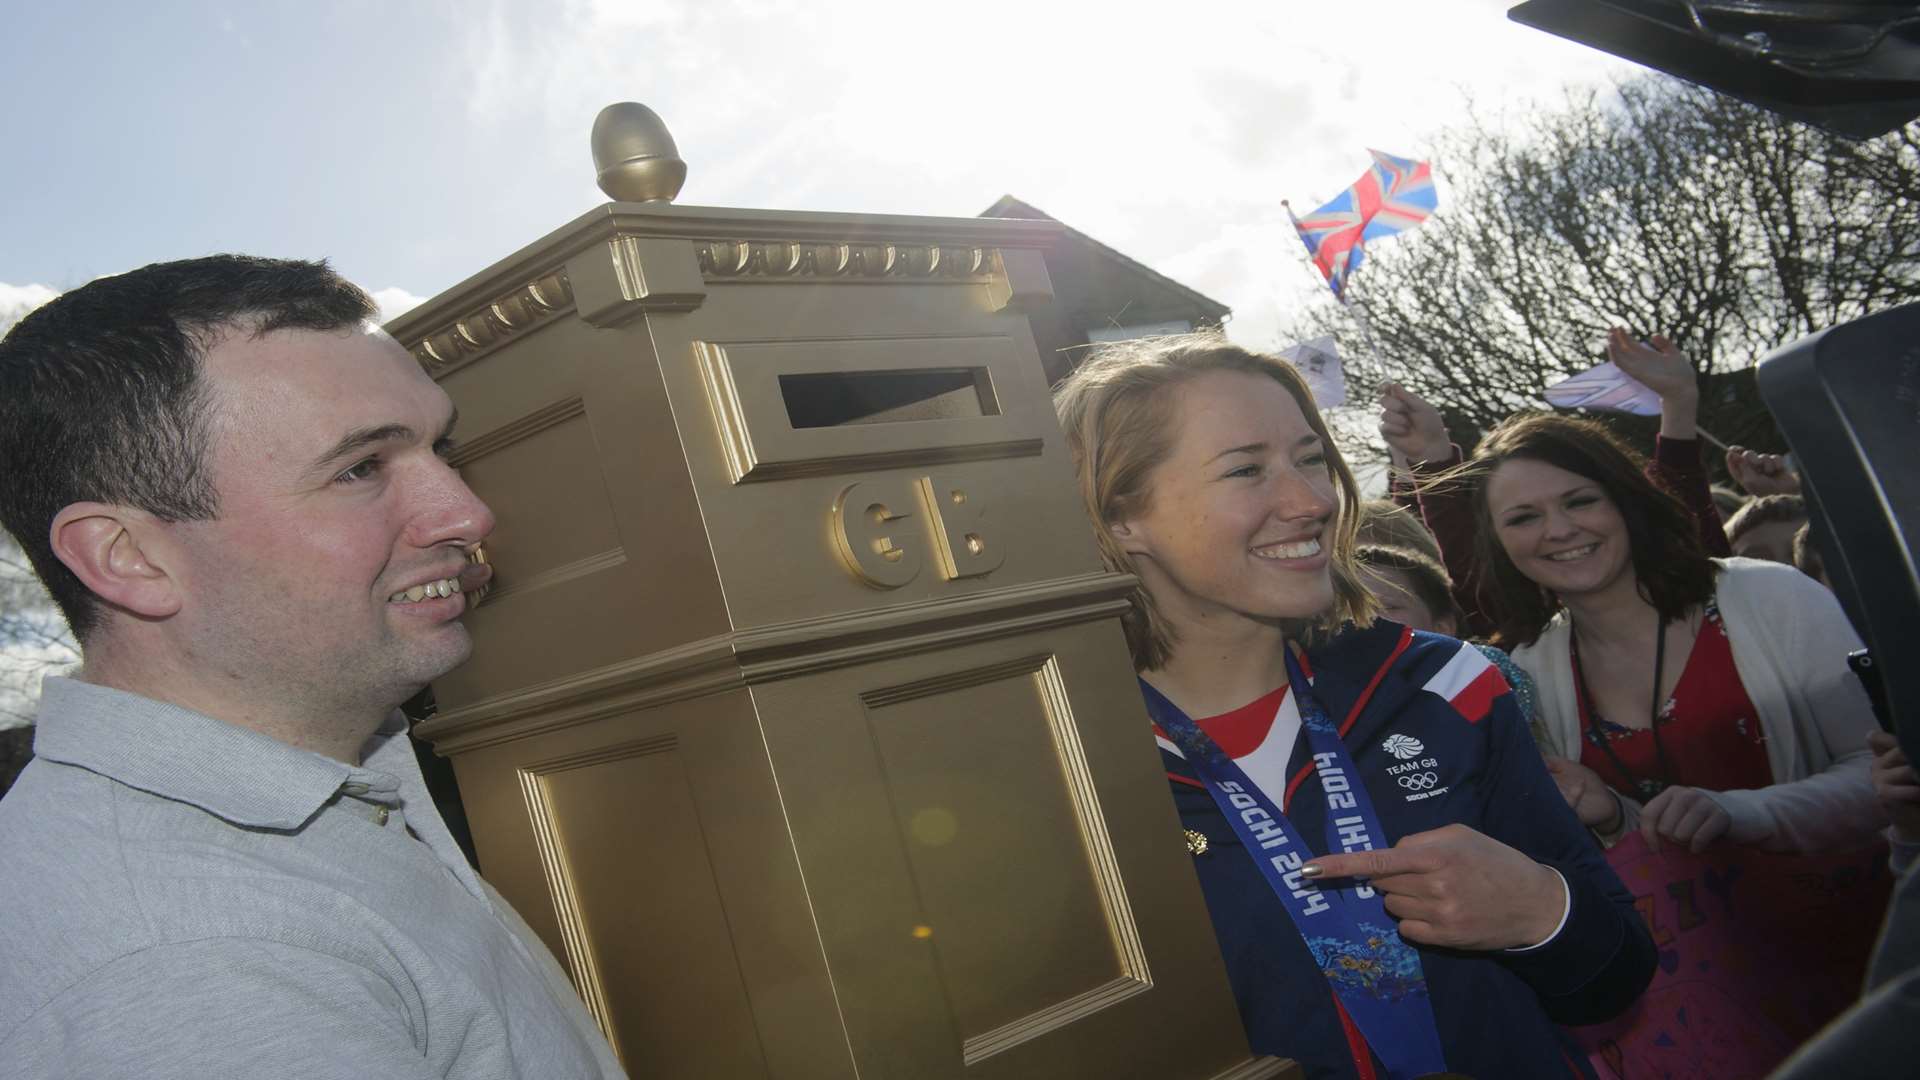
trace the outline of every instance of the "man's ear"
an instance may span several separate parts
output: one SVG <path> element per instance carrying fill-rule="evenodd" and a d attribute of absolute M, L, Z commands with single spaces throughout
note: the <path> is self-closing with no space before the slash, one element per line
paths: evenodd
<path fill-rule="evenodd" d="M 1452 614 L 1441 614 L 1434 619 L 1434 628 L 1436 632 L 1451 637 L 1460 637 L 1458 622 Z"/>
<path fill-rule="evenodd" d="M 80 501 L 64 508 L 55 516 L 50 529 L 50 543 L 54 554 L 87 588 L 108 603 L 147 618 L 163 618 L 178 612 L 181 602 L 177 584 L 168 572 L 157 521 L 151 514 L 128 506 Z"/>

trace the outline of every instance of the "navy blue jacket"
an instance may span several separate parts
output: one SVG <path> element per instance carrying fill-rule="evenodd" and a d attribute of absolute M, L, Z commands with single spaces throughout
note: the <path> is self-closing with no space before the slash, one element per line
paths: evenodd
<path fill-rule="evenodd" d="M 1315 695 L 1337 724 L 1392 844 L 1410 834 L 1460 822 L 1561 871 L 1573 900 L 1567 924 L 1550 943 L 1528 952 L 1470 952 L 1419 947 L 1448 1067 L 1481 1080 L 1592 1075 L 1581 1055 L 1554 1025 L 1596 1023 L 1624 1011 L 1648 985 L 1657 959 L 1651 937 L 1625 888 L 1556 789 L 1508 691 L 1461 707 L 1427 687 L 1463 646 L 1459 641 L 1381 621 L 1308 652 Z M 1348 1038 L 1330 989 L 1281 904 L 1186 760 L 1162 748 L 1182 824 L 1207 836 L 1211 850 L 1193 859 L 1253 1050 L 1297 1059 L 1310 1077 L 1356 1077 Z M 1324 854 L 1325 803 L 1317 782 L 1298 783 L 1286 813 L 1307 845 Z M 1407 765 L 1381 744 L 1394 734 L 1409 736 L 1423 747 L 1420 770 L 1439 774 L 1416 792 L 1397 782 Z M 1294 748 L 1287 775 L 1297 777 L 1311 762 L 1303 732 Z M 1388 1075 L 1375 1056 L 1377 1076 Z"/>

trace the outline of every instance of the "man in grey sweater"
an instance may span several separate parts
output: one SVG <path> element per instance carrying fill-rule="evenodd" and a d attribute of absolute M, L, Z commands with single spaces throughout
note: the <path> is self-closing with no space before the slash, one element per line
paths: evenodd
<path fill-rule="evenodd" d="M 619 1078 L 621 1068 L 548 950 L 466 863 L 426 794 L 397 705 L 469 656 L 464 594 L 488 574 L 466 557 L 494 522 L 446 460 L 454 419 L 450 400 L 372 320 L 374 304 L 323 264 L 221 256 L 151 266 L 87 284 L 27 316 L 0 343 L 0 521 L 20 542 L 81 640 L 85 663 L 74 678 L 46 681 L 33 760 L 0 807 L 0 1077 Z"/>

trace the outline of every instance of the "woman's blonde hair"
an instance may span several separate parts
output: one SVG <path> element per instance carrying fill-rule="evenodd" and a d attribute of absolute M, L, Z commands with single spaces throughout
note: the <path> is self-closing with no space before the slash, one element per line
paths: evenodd
<path fill-rule="evenodd" d="M 1176 437 L 1174 389 L 1201 375 L 1220 370 L 1273 378 L 1294 398 L 1312 431 L 1320 437 L 1337 495 L 1337 510 L 1323 539 L 1330 537 L 1330 567 L 1335 597 L 1329 610 L 1288 630 L 1310 644 L 1351 623 L 1366 625 L 1378 610 L 1376 602 L 1359 578 L 1353 555 L 1360 518 L 1358 486 L 1332 438 L 1304 380 L 1287 361 L 1232 345 L 1219 332 L 1133 340 L 1103 345 L 1054 390 L 1055 405 L 1075 466 L 1082 498 L 1106 566 L 1115 571 L 1137 574 L 1133 561 L 1112 535 L 1110 526 L 1146 512 L 1150 474 L 1170 455 Z M 1137 587 L 1122 621 L 1137 670 L 1163 667 L 1173 648 L 1172 632 L 1143 587 Z"/>

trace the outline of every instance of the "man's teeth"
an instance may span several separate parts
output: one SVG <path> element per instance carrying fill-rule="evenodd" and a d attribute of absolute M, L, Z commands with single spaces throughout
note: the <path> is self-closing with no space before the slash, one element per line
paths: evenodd
<path fill-rule="evenodd" d="M 1547 555 L 1546 558 L 1553 561 L 1570 561 L 1585 557 L 1593 552 L 1598 546 L 1598 542 L 1581 547 Z"/>
<path fill-rule="evenodd" d="M 394 593 L 389 599 L 389 603 L 406 603 L 417 602 L 427 599 L 447 597 L 462 592 L 458 578 L 450 578 L 414 586 L 406 590 Z"/>
<path fill-rule="evenodd" d="M 1316 537 L 1304 541 L 1293 543 L 1272 545 L 1265 547 L 1253 549 L 1253 553 L 1260 558 L 1277 560 L 1307 558 L 1320 553 L 1322 546 Z"/>

